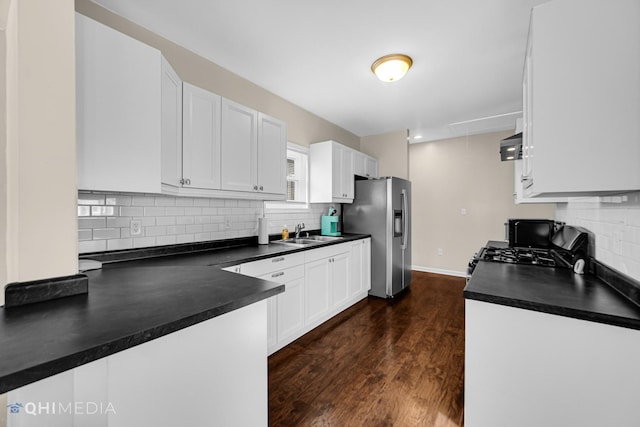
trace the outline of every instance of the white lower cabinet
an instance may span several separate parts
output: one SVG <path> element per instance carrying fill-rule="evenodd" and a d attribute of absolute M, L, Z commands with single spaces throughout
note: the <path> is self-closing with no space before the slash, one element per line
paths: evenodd
<path fill-rule="evenodd" d="M 351 246 L 351 267 L 351 279 L 349 283 L 349 296 L 353 297 L 369 291 L 371 287 L 371 239 L 364 239 L 353 242 Z"/>
<path fill-rule="evenodd" d="M 263 300 L 73 369 L 8 392 L 9 402 L 32 402 L 35 416 L 27 414 L 24 408 L 20 414 L 8 414 L 8 427 L 43 427 L 84 426 L 93 427 L 148 426 L 268 426 L 268 377 L 265 324 L 267 302 Z"/>
<path fill-rule="evenodd" d="M 285 292 L 268 299 L 267 334 L 267 344 L 269 351 L 282 347 L 290 342 L 289 338 L 296 335 L 304 326 L 304 314 L 303 310 L 304 292 L 304 265 L 298 265 L 298 266 L 282 270 L 278 270 L 258 277 L 285 285 Z"/>
<path fill-rule="evenodd" d="M 640 370 L 636 367 L 640 356 L 640 331 L 631 329 L 473 300 L 465 300 L 465 427 L 499 427 L 632 426 L 638 425 L 637 402 L 637 388 L 640 381 Z"/>
<path fill-rule="evenodd" d="M 330 306 L 330 264 L 328 258 L 310 262 L 305 265 L 306 287 L 305 305 L 306 311 L 306 321 L 308 324 L 321 323 L 324 318 L 328 315 Z"/>
<path fill-rule="evenodd" d="M 293 254 L 279 256 L 267 259 L 225 268 L 225 270 L 280 283 L 285 285 L 285 292 L 268 299 L 267 333 L 268 353 L 273 353 L 367 296 L 370 288 L 370 238 L 318 248 Z"/>
<path fill-rule="evenodd" d="M 351 269 L 351 256 L 350 252 L 345 252 L 332 257 L 330 260 L 331 293 L 331 308 L 339 308 L 344 306 L 348 300 L 349 296 L 349 288 L 351 277 L 350 271 Z"/>

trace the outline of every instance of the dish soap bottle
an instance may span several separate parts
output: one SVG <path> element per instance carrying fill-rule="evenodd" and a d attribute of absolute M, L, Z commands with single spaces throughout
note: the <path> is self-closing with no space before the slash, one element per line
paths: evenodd
<path fill-rule="evenodd" d="M 282 230 L 282 240 L 286 240 L 289 239 L 289 231 L 286 225 L 285 224 Z"/>

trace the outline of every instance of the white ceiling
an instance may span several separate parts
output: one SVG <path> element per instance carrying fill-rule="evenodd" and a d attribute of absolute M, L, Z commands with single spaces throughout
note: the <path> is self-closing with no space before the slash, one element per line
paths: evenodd
<path fill-rule="evenodd" d="M 521 81 L 530 10 L 534 6 L 548 0 L 397 0 L 392 2 L 377 0 L 233 0 L 93 0 L 103 6 L 247 79 L 305 109 L 360 136 L 372 135 L 405 129 L 413 136 L 422 135 L 416 142 L 508 129 L 513 129 L 522 107 Z M 403 79 L 393 83 L 379 82 L 370 69 L 371 63 L 380 56 L 391 53 L 406 53 L 414 59 L 414 66 Z"/>

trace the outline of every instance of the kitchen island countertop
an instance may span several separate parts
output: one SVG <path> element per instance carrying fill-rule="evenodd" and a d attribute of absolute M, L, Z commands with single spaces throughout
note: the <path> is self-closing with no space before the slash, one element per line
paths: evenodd
<path fill-rule="evenodd" d="M 86 272 L 89 279 L 89 293 L 12 308 L 2 308 L 0 318 L 0 394 L 104 357 L 284 292 L 284 285 L 220 270 L 223 267 L 320 247 L 297 248 L 276 244 L 207 250 L 155 257 L 151 248 L 143 259 L 104 264 L 102 269 Z M 370 237 L 362 235 L 348 235 L 343 239 L 323 246 Z"/>

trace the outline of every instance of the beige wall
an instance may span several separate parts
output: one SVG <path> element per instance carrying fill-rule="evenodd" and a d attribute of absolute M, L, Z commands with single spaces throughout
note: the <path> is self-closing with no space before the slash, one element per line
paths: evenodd
<path fill-rule="evenodd" d="M 74 6 L 72 0 L 5 0 L 0 5 L 0 22 L 3 26 L 0 72 L 0 113 L 3 126 L 0 138 L 0 178 L 2 185 L 0 192 L 0 239 L 2 258 L 0 262 L 0 277 L 3 283 L 77 274 L 77 251 L 75 125 L 75 71 Z M 4 395 L 0 399 L 0 409 L 6 410 L 6 401 Z M 0 304 L 4 304 L 4 291 L 0 296 Z"/>
<path fill-rule="evenodd" d="M 409 145 L 407 139 L 407 130 L 402 130 L 383 134 L 368 136 L 361 138 L 359 150 L 365 153 L 377 158 L 379 162 L 379 176 L 392 176 L 409 179 Z"/>
<path fill-rule="evenodd" d="M 358 150 L 361 138 L 315 115 L 222 68 L 206 59 L 106 10 L 88 0 L 76 0 L 76 10 L 84 15 L 103 23 L 160 50 L 183 80 L 211 91 L 225 97 L 283 120 L 288 123 L 288 136 L 290 141 L 306 146 L 311 143 L 327 140 L 335 140 Z"/>
<path fill-rule="evenodd" d="M 6 249 L 7 257 L 7 281 L 12 282 L 68 275 L 77 273 L 77 255 L 75 114 L 75 53 L 74 6 L 72 0 L 21 0 L 13 4 L 16 10 L 11 42 L 7 44 L 8 56 L 6 64 L 7 70 L 7 203 L 6 207 L 7 227 Z"/>
<path fill-rule="evenodd" d="M 500 132 L 425 143 L 410 145 L 410 165 L 413 200 L 412 210 L 413 214 L 413 266 L 452 272 L 464 272 L 468 261 L 473 254 L 490 239 L 504 240 L 504 221 L 509 218 L 554 218 L 556 205 L 538 204 L 515 205 L 513 201 L 514 181 L 514 166 L 512 162 L 500 162 L 499 141 L 512 133 Z M 437 256 L 438 247 L 443 249 L 443 256 Z M 461 215 L 461 209 L 466 209 L 466 215 Z"/>

